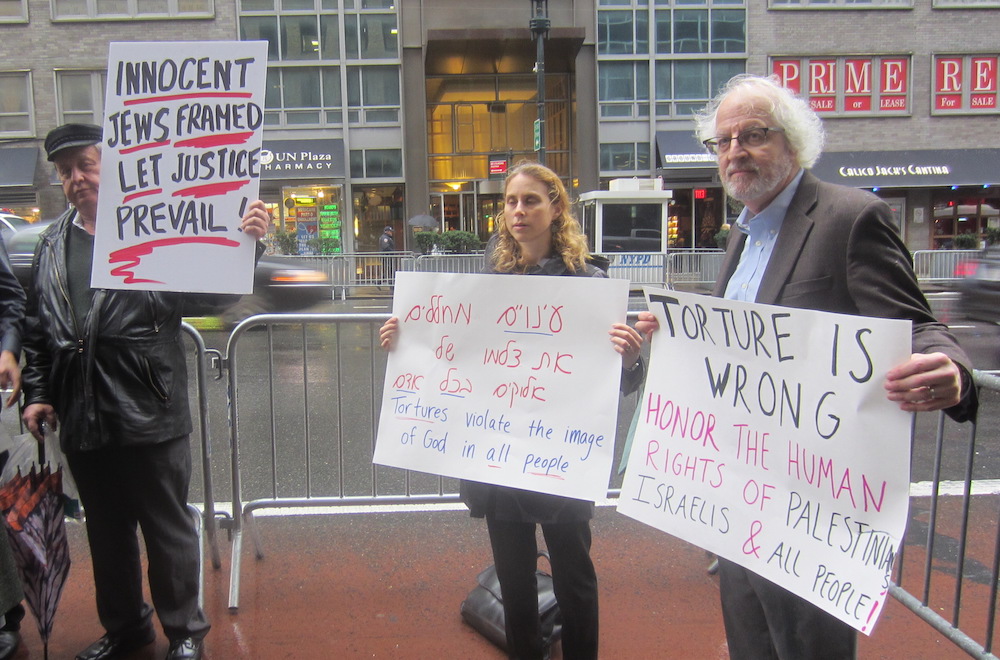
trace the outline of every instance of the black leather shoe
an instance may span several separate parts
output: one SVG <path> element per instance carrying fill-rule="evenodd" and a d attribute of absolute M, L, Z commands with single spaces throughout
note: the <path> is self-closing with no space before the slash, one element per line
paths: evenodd
<path fill-rule="evenodd" d="M 149 644 L 155 640 L 155 632 L 151 629 L 138 632 L 119 634 L 107 634 L 98 640 L 76 656 L 76 660 L 113 660 Z"/>
<path fill-rule="evenodd" d="M 171 641 L 167 655 L 165 660 L 200 660 L 203 655 L 203 648 L 204 644 L 202 639 L 188 638 Z"/>
<path fill-rule="evenodd" d="M 0 630 L 0 660 L 7 660 L 15 655 L 20 643 L 20 636 L 18 631 Z"/>

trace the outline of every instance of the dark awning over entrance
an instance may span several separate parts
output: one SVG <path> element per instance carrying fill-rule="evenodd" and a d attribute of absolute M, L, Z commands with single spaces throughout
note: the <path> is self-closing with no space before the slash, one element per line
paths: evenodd
<path fill-rule="evenodd" d="M 811 171 L 821 179 L 854 187 L 905 187 L 971 185 L 994 185 L 1000 183 L 1000 149 L 967 149 L 963 150 L 919 150 L 872 152 L 832 152 L 823 154 Z"/>
<path fill-rule="evenodd" d="M 38 147 L 13 147 L 0 149 L 0 187 L 14 187 L 33 186 L 34 178 L 38 160 Z"/>
<path fill-rule="evenodd" d="M 677 182 L 692 181 L 707 182 L 715 180 L 717 173 L 717 162 L 697 140 L 692 129 L 682 131 L 657 131 L 656 136 L 657 168 L 665 182 Z"/>
<path fill-rule="evenodd" d="M 344 143 L 343 139 L 304 139 L 302 140 L 264 140 L 261 153 L 261 179 L 265 181 L 283 179 L 346 178 Z"/>

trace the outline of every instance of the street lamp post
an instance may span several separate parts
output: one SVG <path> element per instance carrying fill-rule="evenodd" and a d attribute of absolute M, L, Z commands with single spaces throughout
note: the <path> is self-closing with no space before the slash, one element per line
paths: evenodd
<path fill-rule="evenodd" d="M 532 4 L 532 14 L 529 25 L 532 32 L 532 36 L 536 43 L 536 50 L 537 114 L 535 136 L 535 146 L 538 162 L 545 165 L 545 157 L 545 55 L 544 42 L 550 27 L 550 20 L 548 16 L 548 0 L 530 0 Z"/>

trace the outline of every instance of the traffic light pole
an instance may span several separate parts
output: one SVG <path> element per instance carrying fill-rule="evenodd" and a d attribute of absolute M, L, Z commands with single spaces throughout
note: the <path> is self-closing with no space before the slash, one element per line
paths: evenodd
<path fill-rule="evenodd" d="M 536 98 L 537 104 L 537 114 L 535 136 L 535 149 L 539 163 L 544 165 L 546 162 L 545 151 L 546 142 L 545 129 L 545 55 L 544 42 L 550 27 L 550 21 L 547 8 L 548 0 L 532 0 L 532 16 L 529 24 L 533 38 L 536 42 L 536 70 L 537 90 Z"/>

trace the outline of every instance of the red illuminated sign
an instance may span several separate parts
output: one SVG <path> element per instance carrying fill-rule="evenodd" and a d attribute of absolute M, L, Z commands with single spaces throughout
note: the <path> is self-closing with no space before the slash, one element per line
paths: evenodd
<path fill-rule="evenodd" d="M 508 163 L 506 159 L 501 160 L 489 160 L 489 174 L 506 174 L 508 170 Z"/>
<path fill-rule="evenodd" d="M 707 193 L 706 189 L 694 189 L 693 193 L 694 199 L 705 199 Z"/>

